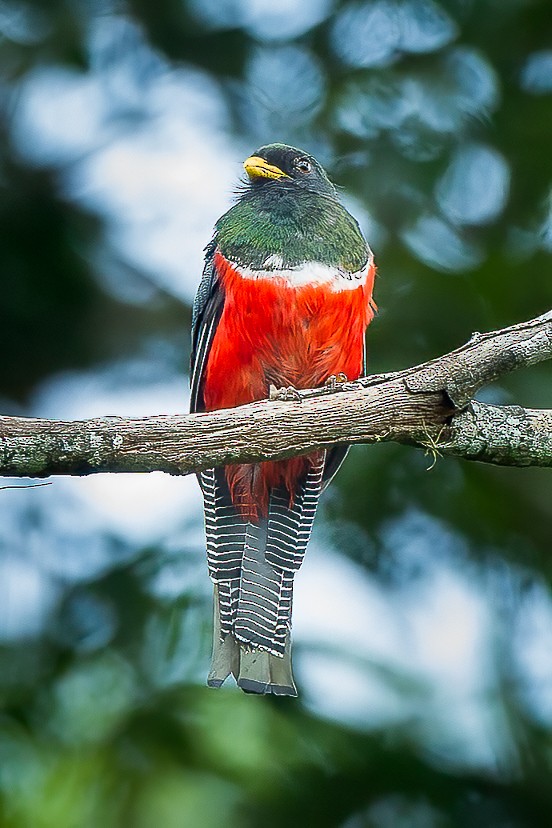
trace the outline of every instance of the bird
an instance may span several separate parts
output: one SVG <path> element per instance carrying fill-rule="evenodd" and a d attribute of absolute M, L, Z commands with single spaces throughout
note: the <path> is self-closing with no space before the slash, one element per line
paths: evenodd
<path fill-rule="evenodd" d="M 337 189 L 313 154 L 282 143 L 261 146 L 243 162 L 245 174 L 233 206 L 217 221 L 211 241 L 206 245 L 204 268 L 192 310 L 191 377 L 191 412 L 205 412 L 231 408 L 269 397 L 270 388 L 303 389 L 322 386 L 338 378 L 353 381 L 366 373 L 365 331 L 376 310 L 373 298 L 375 271 L 374 256 L 356 221 L 339 200 Z M 214 585 L 214 628 L 212 660 L 207 685 L 219 688 L 231 674 L 244 693 L 297 696 L 291 661 L 291 619 L 294 576 L 302 564 L 320 494 L 334 476 L 349 448 L 338 445 L 286 460 L 235 464 L 203 471 L 198 475 L 203 494 L 208 570 Z"/>

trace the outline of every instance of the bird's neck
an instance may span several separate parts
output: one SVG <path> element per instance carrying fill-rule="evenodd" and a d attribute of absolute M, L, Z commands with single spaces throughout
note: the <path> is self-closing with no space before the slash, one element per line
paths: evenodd
<path fill-rule="evenodd" d="M 335 199 L 307 191 L 293 191 L 275 188 L 267 192 L 249 192 L 219 220 L 216 230 L 216 241 L 220 250 L 227 259 L 241 266 L 256 270 L 264 270 L 271 266 L 271 262 L 277 263 L 277 267 L 293 268 L 306 262 L 316 262 L 354 272 L 361 270 L 367 263 L 369 251 L 356 222 Z"/>

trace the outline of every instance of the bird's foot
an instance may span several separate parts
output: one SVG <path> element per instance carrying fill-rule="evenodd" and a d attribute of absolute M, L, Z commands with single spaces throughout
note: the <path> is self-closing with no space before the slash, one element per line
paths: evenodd
<path fill-rule="evenodd" d="M 292 401 L 297 401 L 301 402 L 302 398 L 298 390 L 294 386 L 290 386 L 278 388 L 272 384 L 269 387 L 269 400 Z"/>
<path fill-rule="evenodd" d="M 332 390 L 337 390 L 341 386 L 348 382 L 348 377 L 342 372 L 340 372 L 336 375 L 332 375 L 325 381 L 324 386 Z"/>
<path fill-rule="evenodd" d="M 285 386 L 282 388 L 278 388 L 274 385 L 269 385 L 268 398 L 270 400 L 282 400 L 285 402 L 290 402 L 291 400 L 295 400 L 301 403 L 302 397 L 298 390 L 292 385 Z"/>

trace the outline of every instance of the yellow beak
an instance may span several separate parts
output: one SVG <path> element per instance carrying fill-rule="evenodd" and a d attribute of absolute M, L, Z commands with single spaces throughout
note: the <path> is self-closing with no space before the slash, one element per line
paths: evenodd
<path fill-rule="evenodd" d="M 271 165 L 264 159 L 258 156 L 251 156 L 244 161 L 244 168 L 251 180 L 258 178 L 265 178 L 278 179 L 282 177 L 290 177 L 280 169 L 278 167 Z"/>

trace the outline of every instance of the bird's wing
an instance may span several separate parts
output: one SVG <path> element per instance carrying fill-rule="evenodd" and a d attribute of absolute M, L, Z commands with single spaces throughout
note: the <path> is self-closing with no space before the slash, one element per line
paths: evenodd
<path fill-rule="evenodd" d="M 324 491 L 333 479 L 345 459 L 350 447 L 349 445 L 336 445 L 327 451 L 325 464 L 323 472 L 321 487 L 321 491 Z"/>
<path fill-rule="evenodd" d="M 204 411 L 203 390 L 203 383 L 204 373 L 213 339 L 224 305 L 224 293 L 220 284 L 214 261 L 215 244 L 213 240 L 206 249 L 205 263 L 201 281 L 193 304 L 191 332 L 192 337 L 191 352 L 191 397 L 190 408 L 191 412 Z"/>
<path fill-rule="evenodd" d="M 321 491 L 325 490 L 336 474 L 341 466 L 349 450 L 350 446 L 346 445 L 336 445 L 327 451 L 325 464 L 323 472 Z M 363 351 L 363 375 L 366 375 L 366 345 L 364 342 Z"/>

